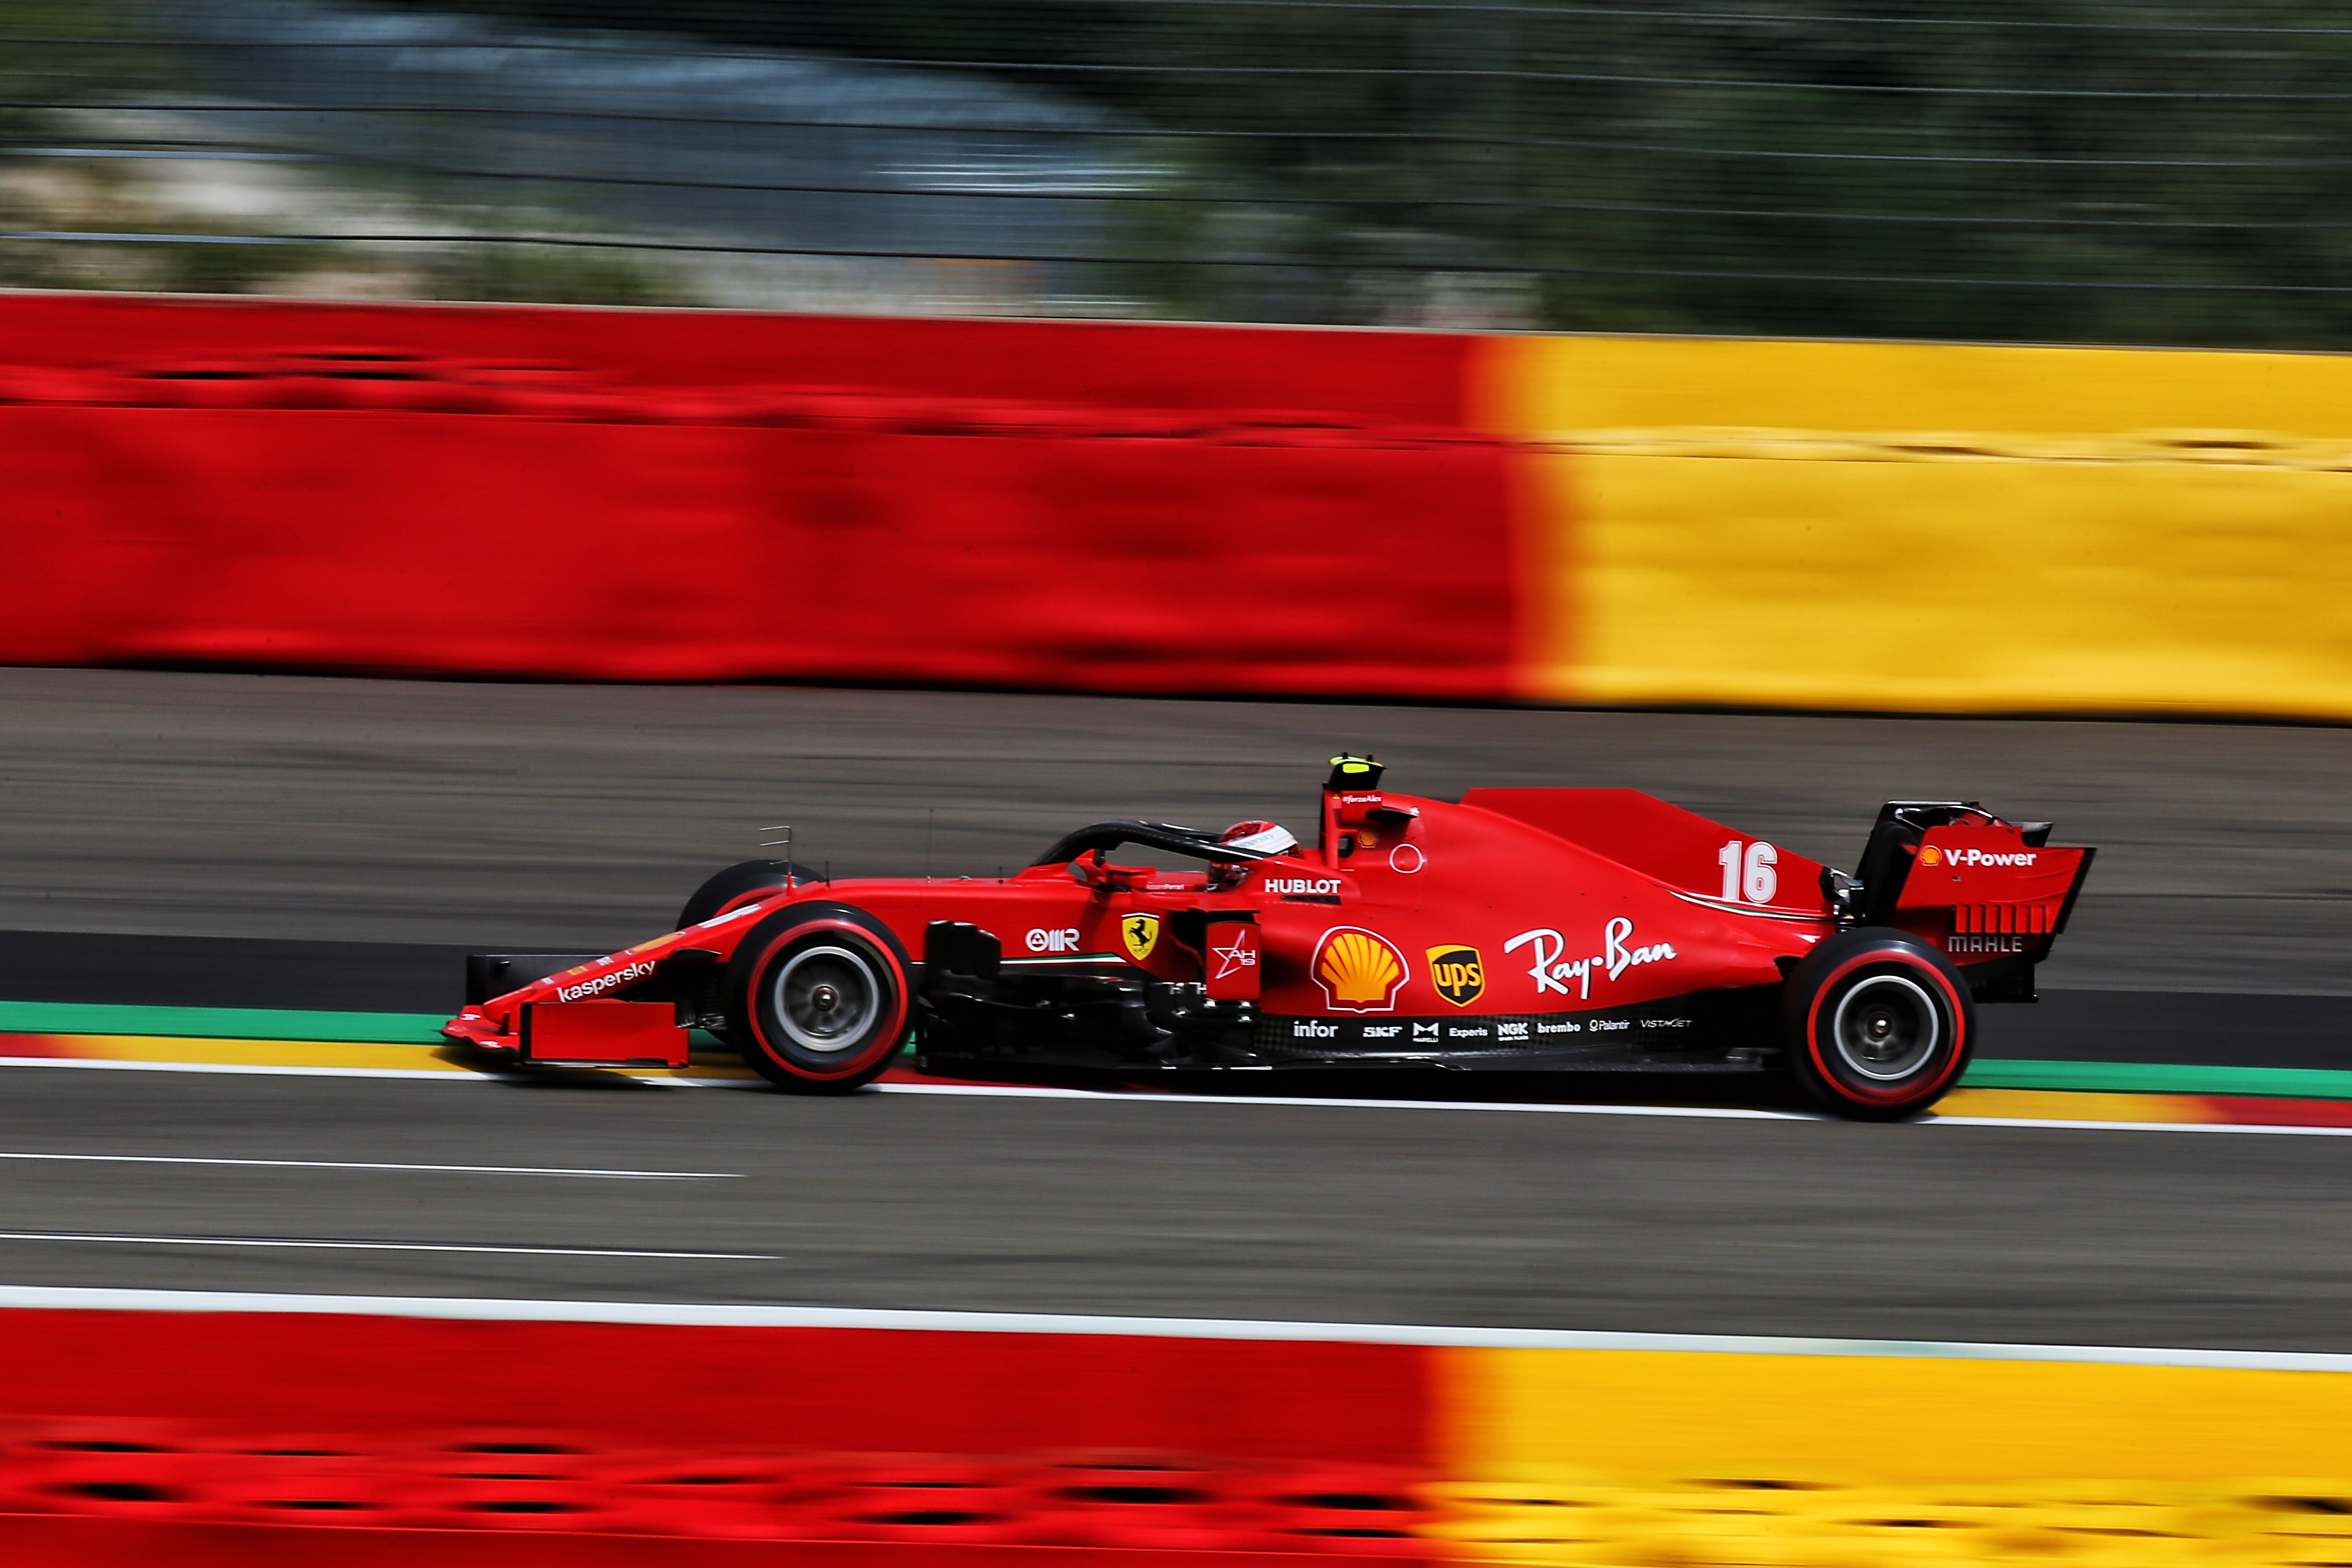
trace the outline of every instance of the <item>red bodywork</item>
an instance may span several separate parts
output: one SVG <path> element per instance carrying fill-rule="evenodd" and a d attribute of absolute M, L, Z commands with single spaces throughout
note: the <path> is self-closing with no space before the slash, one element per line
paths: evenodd
<path fill-rule="evenodd" d="M 1326 790 L 1318 846 L 1242 865 L 1170 870 L 1080 858 L 1034 866 L 1011 878 L 856 879 L 762 889 L 717 917 L 469 1006 L 444 1033 L 488 1050 L 521 1054 L 526 1007 L 543 1031 L 551 1010 L 648 994 L 677 953 L 723 965 L 761 917 L 797 904 L 846 906 L 886 925 L 919 974 L 932 921 L 967 922 L 996 939 L 1006 976 L 1076 973 L 1204 986 L 1209 998 L 1255 1002 L 1250 1047 L 1271 1066 L 1303 1060 L 1464 1058 L 1470 1065 L 1539 1065 L 1614 1052 L 1660 1064 L 1774 1042 L 1752 1037 L 1789 970 L 1816 944 L 1863 917 L 1832 906 L 1822 865 L 1632 789 L 1484 789 L 1454 803 L 1387 792 Z M 1983 999 L 2031 999 L 2031 973 L 2061 927 L 2093 852 L 2029 842 L 2037 831 L 1967 807 L 1958 821 L 1908 833 L 1880 824 L 1899 873 L 1870 894 L 1868 923 L 1908 931 L 1946 953 Z M 683 1060 L 683 1032 L 646 1006 L 641 1050 L 593 1059 Z M 910 1026 L 926 1022 L 919 995 L 908 1009 Z"/>

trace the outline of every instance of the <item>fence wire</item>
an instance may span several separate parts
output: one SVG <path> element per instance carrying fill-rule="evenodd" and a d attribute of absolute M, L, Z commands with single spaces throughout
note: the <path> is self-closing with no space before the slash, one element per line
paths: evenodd
<path fill-rule="evenodd" d="M 337 5 L 286 0 L 0 0 L 0 284 L 1379 324 L 2352 347 L 2352 30 L 2316 0 L 2188 4 L 1999 0 L 1937 12 L 1874 1 L 1710 7 L 1329 0 L 674 0 L 660 8 L 580 0 Z"/>

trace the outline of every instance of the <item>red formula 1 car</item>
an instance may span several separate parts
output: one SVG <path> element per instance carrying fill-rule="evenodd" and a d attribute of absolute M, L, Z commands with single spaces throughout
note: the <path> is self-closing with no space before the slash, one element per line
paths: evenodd
<path fill-rule="evenodd" d="M 468 1005 L 443 1033 L 520 1062 L 682 1064 L 689 1025 L 717 1033 L 778 1087 L 807 1092 L 847 1091 L 878 1076 L 913 1036 L 924 1070 L 982 1077 L 1088 1067 L 1125 1073 L 1327 1070 L 1332 1068 L 1725 1069 L 1786 1068 L 1819 1101 L 1851 1116 L 1892 1118 L 1923 1110 L 1955 1082 L 1974 1046 L 1976 1002 L 2032 1001 L 2034 971 L 2064 925 L 2095 851 L 2048 846 L 2049 823 L 2011 823 L 1965 801 L 1885 805 L 1852 877 L 1630 789 L 1478 789 L 1454 803 L 1383 792 L 1377 762 L 1336 759 L 1311 850 L 1265 822 L 1215 833 L 1139 820 L 1100 821 L 1066 836 L 1015 877 L 823 881 L 783 861 L 750 861 L 717 874 L 687 903 L 675 931 L 613 955 L 477 955 L 468 962 Z"/>

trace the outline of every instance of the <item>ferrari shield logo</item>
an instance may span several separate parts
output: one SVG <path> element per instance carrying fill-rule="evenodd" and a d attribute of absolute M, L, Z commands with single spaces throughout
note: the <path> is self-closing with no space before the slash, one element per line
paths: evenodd
<path fill-rule="evenodd" d="M 1143 964 L 1156 948 L 1160 928 L 1160 917 L 1150 914 L 1133 914 L 1121 921 L 1121 940 L 1126 953 L 1135 963 Z"/>
<path fill-rule="evenodd" d="M 1457 1006 L 1467 1006 L 1484 993 L 1483 964 L 1479 952 L 1474 947 L 1433 947 L 1426 951 L 1433 984 L 1446 1000 Z"/>

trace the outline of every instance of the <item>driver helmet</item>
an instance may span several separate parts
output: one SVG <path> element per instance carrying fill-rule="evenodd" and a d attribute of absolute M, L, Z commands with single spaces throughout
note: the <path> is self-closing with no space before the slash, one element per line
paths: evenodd
<path fill-rule="evenodd" d="M 1274 822 L 1263 820 L 1246 820 L 1229 826 L 1220 837 L 1219 842 L 1223 845 L 1271 855 L 1296 852 L 1299 841 L 1286 829 Z"/>

